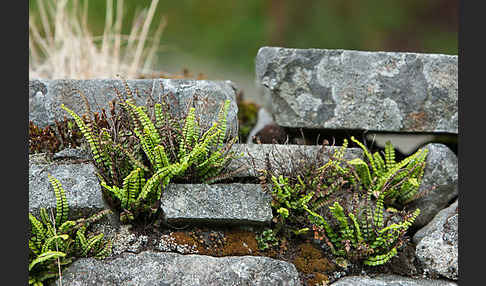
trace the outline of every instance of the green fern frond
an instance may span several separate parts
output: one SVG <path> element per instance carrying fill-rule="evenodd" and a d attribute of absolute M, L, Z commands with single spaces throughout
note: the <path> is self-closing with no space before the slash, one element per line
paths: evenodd
<path fill-rule="evenodd" d="M 35 266 L 39 264 L 47 261 L 52 260 L 63 257 L 67 256 L 66 255 L 65 253 L 57 251 L 47 251 L 49 252 L 45 252 L 36 257 L 29 265 L 29 271 L 31 271 Z"/>
<path fill-rule="evenodd" d="M 359 224 L 356 218 L 353 213 L 349 213 L 349 217 L 353 223 L 354 228 L 356 236 L 356 237 L 355 241 L 357 245 L 358 244 L 362 243 L 364 241 Z"/>
<path fill-rule="evenodd" d="M 42 241 L 45 239 L 46 235 L 46 230 L 41 222 L 30 213 L 29 214 L 29 220 L 31 224 L 31 235 L 32 233 L 31 239 L 32 241 L 35 245 L 37 249 L 40 249 L 42 245 Z"/>
<path fill-rule="evenodd" d="M 395 151 L 393 146 L 390 141 L 387 141 L 385 144 L 385 154 L 386 166 L 387 170 L 393 169 L 396 163 L 395 160 Z"/>
<path fill-rule="evenodd" d="M 75 121 L 75 122 L 86 140 L 87 140 L 91 150 L 93 154 L 93 158 L 97 164 L 101 166 L 105 166 L 105 164 L 109 164 L 107 160 L 109 157 L 102 151 L 98 141 L 94 136 L 92 128 L 89 128 L 79 116 L 73 111 L 62 104 L 61 107 L 63 109 L 71 115 Z"/>
<path fill-rule="evenodd" d="M 121 208 L 128 210 L 135 201 L 141 190 L 141 188 L 145 181 L 143 177 L 143 172 L 139 167 L 130 173 L 123 181 L 123 185 L 122 192 L 123 190 L 123 195 L 121 199 Z"/>
<path fill-rule="evenodd" d="M 54 250 L 55 246 L 56 248 L 56 242 L 58 245 L 58 247 L 62 249 L 62 247 L 59 247 L 59 244 L 62 244 L 62 240 L 66 240 L 70 237 L 66 234 L 61 234 L 63 235 L 57 235 L 47 238 L 44 243 L 41 250 L 41 253 L 45 253 L 49 251 L 50 250 Z"/>
<path fill-rule="evenodd" d="M 157 103 L 154 105 L 155 123 L 155 127 L 158 129 L 162 128 L 165 125 L 166 121 L 166 117 L 163 110 L 162 105 L 163 104 Z"/>
<path fill-rule="evenodd" d="M 99 259 L 103 259 L 107 257 L 111 254 L 112 248 L 112 242 L 113 241 L 109 240 L 105 243 L 105 245 L 95 256 L 95 258 Z"/>
<path fill-rule="evenodd" d="M 146 131 L 145 132 L 150 138 L 153 143 L 154 146 L 160 144 L 161 142 L 157 129 L 144 110 L 142 106 L 136 106 L 130 103 L 127 103 L 128 105 L 133 111 L 142 125 L 142 129 Z"/>
<path fill-rule="evenodd" d="M 377 169 L 376 174 L 376 176 L 380 176 L 384 173 L 385 173 L 387 169 L 384 161 L 379 152 L 375 152 L 373 155 L 374 161 Z"/>
<path fill-rule="evenodd" d="M 329 209 L 336 220 L 338 221 L 339 225 L 339 229 L 342 235 L 342 239 L 345 240 L 353 240 L 354 231 L 350 228 L 345 213 L 344 215 L 344 210 L 341 205 L 337 202 L 336 201 L 333 205 L 329 207 Z"/>
<path fill-rule="evenodd" d="M 377 200 L 374 212 L 374 224 L 376 229 L 379 229 L 383 227 L 383 222 L 384 200 L 384 194 L 381 194 Z"/>
<path fill-rule="evenodd" d="M 371 175 L 368 166 L 363 160 L 359 158 L 355 158 L 347 162 L 352 166 L 353 166 L 361 181 L 365 188 L 367 189 L 370 187 L 371 183 Z"/>
<path fill-rule="evenodd" d="M 190 145 L 194 138 L 194 129 L 196 124 L 195 119 L 195 108 L 191 107 L 185 119 L 184 125 L 182 129 L 182 138 L 180 142 L 179 149 L 179 153 L 178 155 L 179 159 L 185 156 L 187 152 L 187 146 L 191 146 Z"/>
<path fill-rule="evenodd" d="M 229 109 L 230 104 L 230 100 L 225 100 L 225 101 L 218 115 L 217 124 L 218 124 L 220 133 L 218 137 L 217 144 L 218 147 L 221 148 L 223 147 L 225 136 L 226 138 L 227 121 L 227 117 Z"/>
<path fill-rule="evenodd" d="M 104 236 L 103 232 L 99 234 L 92 237 L 87 240 L 85 245 L 83 249 L 82 248 L 81 256 L 83 257 L 87 257 L 90 252 L 90 251 L 97 252 L 97 246 L 101 243 Z"/>
<path fill-rule="evenodd" d="M 113 212 L 109 209 L 105 209 L 105 210 L 100 211 L 92 215 L 85 220 L 86 224 L 87 227 L 92 224 L 100 220 L 107 215 L 112 213 Z"/>
<path fill-rule="evenodd" d="M 40 208 L 40 217 L 42 222 L 47 229 L 45 234 L 46 234 L 47 237 L 51 236 L 55 234 L 54 226 L 49 217 L 46 209 L 44 208 Z"/>
<path fill-rule="evenodd" d="M 364 262 L 365 265 L 374 266 L 376 266 L 384 264 L 397 254 L 397 250 L 396 248 L 392 248 L 390 251 L 384 254 L 380 255 L 373 256 L 366 259 Z"/>
<path fill-rule="evenodd" d="M 377 168 L 373 157 L 369 152 L 367 148 L 360 142 L 353 137 L 355 136 L 351 136 L 351 140 L 357 144 L 363 151 L 365 155 L 369 161 L 373 172 L 375 173 L 377 172 Z"/>
<path fill-rule="evenodd" d="M 63 234 L 67 234 L 68 233 L 76 226 L 76 222 L 75 221 L 67 220 L 69 221 L 65 221 L 60 227 L 59 225 L 59 233 Z"/>
<path fill-rule="evenodd" d="M 48 173 L 48 178 L 54 190 L 55 195 L 56 199 L 56 215 L 55 217 L 56 225 L 59 226 L 64 223 L 67 219 L 68 218 L 69 208 L 65 194 L 65 192 L 59 180 L 49 174 Z"/>
<path fill-rule="evenodd" d="M 86 227 L 82 226 L 84 227 L 80 227 L 76 233 L 75 244 L 76 249 L 77 249 L 82 252 L 86 249 L 87 245 L 87 240 L 85 235 Z"/>
<path fill-rule="evenodd" d="M 153 201 L 147 198 L 149 198 L 151 194 L 155 195 L 154 196 L 154 200 L 161 199 L 157 196 L 157 189 L 162 181 L 163 182 L 166 177 L 170 178 L 171 176 L 176 170 L 179 164 L 174 164 L 160 169 L 150 178 L 147 181 L 143 187 L 136 200 L 137 204 L 143 201 Z M 156 194 L 153 194 L 154 191 L 156 191 Z"/>
<path fill-rule="evenodd" d="M 164 167 L 166 167 L 170 165 L 170 163 L 167 155 L 165 151 L 165 148 L 161 145 L 159 145 L 154 148 L 155 166 L 155 171 L 156 171 Z"/>

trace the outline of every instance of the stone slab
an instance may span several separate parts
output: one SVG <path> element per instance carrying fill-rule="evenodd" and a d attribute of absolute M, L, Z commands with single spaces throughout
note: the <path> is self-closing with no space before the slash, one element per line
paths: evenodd
<path fill-rule="evenodd" d="M 439 212 L 429 224 L 417 232 L 412 239 L 417 243 L 415 255 L 423 266 L 425 270 L 433 274 L 438 274 L 449 279 L 458 280 L 458 215 L 458 200 L 449 207 Z"/>
<path fill-rule="evenodd" d="M 313 49 L 294 49 L 275 47 L 261 47 L 256 57 L 256 80 L 259 85 L 263 86 L 266 94 L 272 98 L 273 115 L 275 122 L 281 126 L 297 128 L 341 129 L 353 129 L 396 132 L 445 132 L 458 134 L 458 57 L 454 55 L 389 52 L 374 52 L 343 50 Z"/>
<path fill-rule="evenodd" d="M 330 285 L 334 286 L 457 286 L 458 284 L 454 282 L 443 280 L 436 280 L 420 278 L 414 278 L 404 277 L 396 275 L 380 275 L 373 278 L 368 277 L 356 276 L 351 276 L 342 278 L 335 282 Z"/>
<path fill-rule="evenodd" d="M 55 210 L 56 206 L 56 200 L 54 192 L 48 178 L 48 173 L 59 180 L 65 192 L 70 209 L 69 215 L 69 219 L 75 219 L 88 216 L 109 207 L 104 201 L 102 197 L 101 188 L 96 175 L 96 169 L 92 163 L 66 163 L 62 164 L 46 161 L 39 161 L 40 156 L 36 155 L 29 163 L 29 210 L 34 216 L 38 216 L 41 207 Z"/>
<path fill-rule="evenodd" d="M 112 79 L 77 80 L 69 79 L 67 80 L 29 80 L 29 119 L 39 126 L 44 127 L 48 125 L 53 125 L 55 120 L 63 120 L 64 116 L 71 118 L 60 106 L 64 104 L 78 114 L 85 113 L 85 102 L 79 94 L 71 92 L 74 88 L 81 90 L 88 99 L 92 112 L 98 111 L 102 108 L 109 111 L 109 101 L 116 97 L 114 86 L 124 94 L 124 86 L 122 80 Z M 128 84 L 132 90 L 138 89 L 140 97 L 134 96 L 138 104 L 143 105 L 149 94 L 156 100 L 160 97 L 171 92 L 174 96 L 170 102 L 171 106 L 180 106 L 185 113 L 187 104 L 194 100 L 196 108 L 196 114 L 200 116 L 203 126 L 217 119 L 217 115 L 222 103 L 226 100 L 231 101 L 228 117 L 228 129 L 237 135 L 237 109 L 235 87 L 231 81 L 188 80 L 182 79 L 140 79 L 138 80 L 127 80 Z M 204 104 L 208 105 L 203 108 Z"/>
<path fill-rule="evenodd" d="M 257 170 L 264 169 L 266 165 L 265 162 L 267 154 L 270 161 L 271 165 L 282 169 L 288 172 L 292 172 L 297 166 L 298 161 L 307 161 L 315 159 L 322 147 L 323 146 L 309 145 L 299 145 L 261 144 L 235 144 L 232 149 L 234 151 L 238 154 L 243 153 L 242 157 L 232 161 L 228 167 L 229 170 L 235 170 L 243 166 L 247 168 L 235 176 L 240 177 L 254 177 L 258 176 Z M 347 148 L 344 154 L 344 159 L 349 160 L 356 158 L 363 158 L 363 151 L 359 148 Z M 328 151 L 330 151 L 332 155 L 336 149 L 341 147 L 335 146 L 337 147 L 327 147 L 322 154 L 322 157 L 325 162 L 329 161 Z"/>
<path fill-rule="evenodd" d="M 446 145 L 434 143 L 422 147 L 429 150 L 427 157 L 424 175 L 418 193 L 424 193 L 426 194 L 410 204 L 411 209 L 419 208 L 421 212 L 414 223 L 414 227 L 420 228 L 429 223 L 439 211 L 446 207 L 452 200 L 458 196 L 458 157 Z"/>
<path fill-rule="evenodd" d="M 296 268 L 293 264 L 265 257 L 248 256 L 230 257 L 215 257 L 200 255 L 184 255 L 173 253 L 166 253 L 146 251 L 138 254 L 124 253 L 114 259 L 97 260 L 92 258 L 85 258 L 77 260 L 64 271 L 62 277 L 62 284 L 75 286 L 104 285 L 122 286 L 135 285 L 146 286 L 161 285 L 182 285 L 186 286 L 209 285 L 301 285 Z"/>
<path fill-rule="evenodd" d="M 263 191 L 259 184 L 215 184 L 211 185 L 203 184 L 171 184 L 162 192 L 161 205 L 168 223 L 174 224 L 179 223 L 185 224 L 185 223 L 238 224 L 269 224 L 272 218 L 271 201 L 271 196 Z"/>

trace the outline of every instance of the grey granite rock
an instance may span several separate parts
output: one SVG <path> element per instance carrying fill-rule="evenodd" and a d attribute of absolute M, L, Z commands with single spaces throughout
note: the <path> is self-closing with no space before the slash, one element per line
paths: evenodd
<path fill-rule="evenodd" d="M 447 146 L 442 144 L 432 143 L 423 147 L 429 150 L 426 162 L 426 167 L 420 188 L 419 189 L 419 194 L 428 190 L 430 191 L 424 196 L 411 203 L 410 208 L 418 208 L 422 211 L 414 223 L 414 227 L 423 227 L 432 220 L 437 213 L 448 205 L 452 200 L 458 196 L 458 161 L 457 157 Z"/>
<path fill-rule="evenodd" d="M 199 255 L 187 255 L 146 251 L 138 254 L 125 253 L 114 259 L 98 260 L 91 258 L 80 259 L 76 261 L 65 270 L 62 276 L 63 285 L 83 286 L 94 285 L 114 285 L 119 286 L 138 285 L 142 286 L 165 285 L 182 285 L 186 286 L 197 285 L 295 285 L 301 285 L 296 268 L 293 264 L 265 257 L 248 256 L 232 257 L 215 257 Z"/>
<path fill-rule="evenodd" d="M 61 120 L 65 117 L 71 117 L 60 107 L 62 103 L 79 114 L 85 113 L 85 104 L 83 99 L 79 94 L 71 91 L 78 89 L 82 91 L 89 101 L 92 111 L 98 111 L 102 108 L 109 110 L 109 101 L 116 97 L 114 87 L 123 92 L 124 86 L 121 80 L 109 79 L 77 80 L 29 80 L 29 119 L 41 127 L 54 124 L 55 120 Z M 235 88 L 230 81 L 185 80 L 181 79 L 143 79 L 127 81 L 132 90 L 137 89 L 140 96 L 134 96 L 138 104 L 144 104 L 149 94 L 156 100 L 161 96 L 171 93 L 173 96 L 168 99 L 172 107 L 180 106 L 176 111 L 186 112 L 186 105 L 194 100 L 196 112 L 201 118 L 202 125 L 209 125 L 212 121 L 217 119 L 217 114 L 224 100 L 230 100 L 231 102 L 228 114 L 228 129 L 237 135 L 237 110 Z M 204 106 L 205 102 L 209 105 Z"/>
<path fill-rule="evenodd" d="M 454 286 L 458 285 L 457 283 L 443 280 L 436 280 L 417 278 L 411 278 L 394 275 L 380 275 L 373 278 L 357 276 L 344 277 L 333 283 L 330 285 L 337 286 Z"/>
<path fill-rule="evenodd" d="M 319 153 L 321 146 L 303 145 L 257 144 L 235 144 L 231 150 L 244 155 L 240 158 L 233 160 L 228 167 L 229 170 L 235 170 L 243 166 L 246 169 L 236 175 L 238 177 L 253 177 L 258 176 L 257 170 L 265 168 L 265 159 L 267 155 L 272 166 L 278 169 L 278 171 L 292 172 L 298 167 L 299 161 L 308 162 L 316 157 Z M 362 158 L 364 152 L 359 148 L 347 148 L 344 154 L 344 159 L 349 160 L 356 158 Z M 328 150 L 332 155 L 336 149 L 341 147 L 328 147 L 321 153 L 323 161 L 329 161 Z"/>
<path fill-rule="evenodd" d="M 55 210 L 56 204 L 56 199 L 51 185 L 48 179 L 48 173 L 59 180 L 65 192 L 70 209 L 69 218 L 74 219 L 90 215 L 110 207 L 103 201 L 101 188 L 96 175 L 96 168 L 90 163 L 84 163 L 74 164 L 70 163 L 62 164 L 35 161 L 29 163 L 29 212 L 36 216 L 38 215 L 41 207 Z"/>
<path fill-rule="evenodd" d="M 450 279 L 458 280 L 458 201 L 447 208 L 439 212 L 429 224 L 417 232 L 412 239 L 417 243 L 416 250 L 416 256 L 426 270 L 433 274 L 438 274 Z"/>
<path fill-rule="evenodd" d="M 90 150 L 78 147 L 79 148 L 67 148 L 60 151 L 54 154 L 53 157 L 54 160 L 63 159 L 75 159 L 86 160 L 90 160 L 92 159 Z"/>
<path fill-rule="evenodd" d="M 361 129 L 379 131 L 447 132 L 458 134 L 458 57 L 450 55 L 386 52 L 373 52 L 342 50 L 310 49 L 293 49 L 273 47 L 261 47 L 256 57 L 256 72 L 257 82 L 265 88 L 267 96 L 271 96 L 274 120 L 279 126 L 292 127 L 342 129 Z"/>
<path fill-rule="evenodd" d="M 231 223 L 246 224 L 269 224 L 272 217 L 272 212 L 270 204 L 271 200 L 271 196 L 263 191 L 259 184 L 238 184 L 216 184 L 212 185 L 202 184 L 187 185 L 177 184 L 171 184 L 162 192 L 161 207 L 169 223 L 190 223 L 194 222 L 205 223 L 222 223 L 227 224 Z"/>

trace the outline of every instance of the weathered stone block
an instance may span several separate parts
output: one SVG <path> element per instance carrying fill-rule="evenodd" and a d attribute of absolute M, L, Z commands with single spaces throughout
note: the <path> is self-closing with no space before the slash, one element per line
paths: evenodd
<path fill-rule="evenodd" d="M 216 184 L 212 185 L 202 184 L 171 184 L 162 192 L 161 206 L 169 223 L 190 223 L 195 222 L 216 224 L 214 223 L 255 224 L 269 224 L 272 218 L 272 212 L 270 204 L 271 200 L 271 196 L 263 191 L 260 185 L 256 184 Z"/>
<path fill-rule="evenodd" d="M 344 129 L 360 129 L 377 131 L 406 132 L 441 132 L 458 133 L 458 56 L 435 54 L 431 54 L 314 49 L 293 49 L 273 47 L 261 47 L 256 57 L 256 70 L 257 82 L 265 88 L 265 92 L 271 96 L 275 122 L 281 126 L 290 127 Z"/>
<path fill-rule="evenodd" d="M 412 239 L 417 243 L 416 250 L 416 256 L 426 270 L 434 274 L 438 274 L 450 279 L 458 280 L 458 201 L 447 208 L 439 212 L 429 224 L 417 232 Z"/>
<path fill-rule="evenodd" d="M 229 170 L 235 170 L 243 166 L 247 168 L 235 176 L 240 177 L 253 177 L 258 176 L 257 170 L 266 168 L 265 160 L 267 155 L 272 166 L 291 172 L 299 166 L 299 161 L 303 161 L 305 162 L 314 159 L 319 153 L 322 147 L 321 146 L 301 145 L 250 144 L 235 144 L 232 149 L 234 151 L 238 154 L 243 153 L 242 157 L 232 161 L 228 167 Z M 363 157 L 363 151 L 359 148 L 347 148 L 344 154 L 344 159 L 349 160 Z M 332 155 L 339 146 L 327 147 L 321 155 L 324 161 L 329 161 L 328 150 Z"/>
<path fill-rule="evenodd" d="M 396 275 L 380 275 L 373 278 L 357 276 L 353 276 L 345 277 L 330 285 L 337 286 L 457 286 L 458 284 L 453 282 L 442 280 L 435 280 L 418 278 L 414 278 L 404 277 Z"/>
<path fill-rule="evenodd" d="M 215 285 L 301 285 L 296 268 L 293 264 L 265 257 L 248 256 L 232 257 L 215 257 L 200 255 L 184 255 L 173 253 L 166 253 L 146 251 L 138 254 L 124 253 L 114 259 L 99 260 L 92 258 L 85 258 L 77 260 L 64 271 L 62 277 L 62 285 L 81 285 L 85 286 L 92 285 L 114 285 L 118 286 L 139 285 L 182 285 L 186 286 Z"/>
<path fill-rule="evenodd" d="M 109 101 L 116 98 L 115 87 L 120 91 L 126 93 L 122 80 L 108 79 L 76 80 L 71 79 L 67 80 L 29 80 L 29 119 L 41 127 L 54 124 L 55 120 L 61 120 L 65 117 L 71 118 L 60 106 L 64 104 L 78 114 L 86 113 L 84 99 L 77 93 L 72 90 L 77 89 L 82 91 L 87 98 L 92 111 L 109 110 Z M 179 106 L 174 112 L 185 112 L 188 104 L 193 100 L 196 107 L 196 113 L 201 119 L 201 124 L 210 126 L 211 122 L 217 119 L 217 115 L 223 102 L 227 99 L 231 101 L 228 117 L 228 129 L 237 135 L 237 109 L 235 89 L 231 81 L 218 81 L 171 79 L 144 79 L 142 80 L 126 80 L 133 92 L 137 88 L 139 96 L 134 95 L 138 105 L 144 104 L 149 94 L 154 100 L 158 100 L 160 96 L 170 93 L 174 96 L 169 98 L 169 103 L 172 107 Z"/>
<path fill-rule="evenodd" d="M 109 207 L 103 200 L 102 195 L 101 188 L 96 175 L 96 168 L 90 163 L 84 163 L 76 164 L 70 163 L 60 164 L 47 161 L 43 163 L 35 161 L 29 163 L 29 210 L 34 216 L 38 216 L 41 207 L 55 211 L 56 205 L 56 200 L 54 192 L 48 178 L 48 173 L 59 180 L 65 192 L 68 203 L 70 207 L 69 219 L 75 219 L 88 216 Z"/>
<path fill-rule="evenodd" d="M 418 193 L 427 192 L 424 196 L 411 203 L 410 208 L 418 208 L 422 211 L 414 223 L 414 226 L 419 228 L 424 226 L 432 220 L 437 213 L 448 205 L 452 200 L 458 196 L 458 161 L 457 157 L 447 146 L 442 144 L 432 143 L 422 147 L 429 150 L 427 157 L 424 175 Z"/>

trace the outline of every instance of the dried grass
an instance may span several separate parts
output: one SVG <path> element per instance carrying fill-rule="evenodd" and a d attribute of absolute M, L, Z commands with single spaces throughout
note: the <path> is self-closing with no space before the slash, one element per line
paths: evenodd
<path fill-rule="evenodd" d="M 166 24 L 166 18 L 162 18 L 155 32 L 150 35 L 150 28 L 159 0 L 152 0 L 149 8 L 136 13 L 129 35 L 121 34 L 122 25 L 124 0 L 116 1 L 116 14 L 112 0 L 106 0 L 106 13 L 104 30 L 102 36 L 93 36 L 88 27 L 87 19 L 88 1 L 84 1 L 81 12 L 79 0 L 74 0 L 68 5 L 69 0 L 37 0 L 39 22 L 32 14 L 29 18 L 29 78 L 59 79 L 64 78 L 82 79 L 97 78 L 113 78 L 120 75 L 126 78 L 135 78 L 142 73 L 152 73 L 161 36 Z"/>

